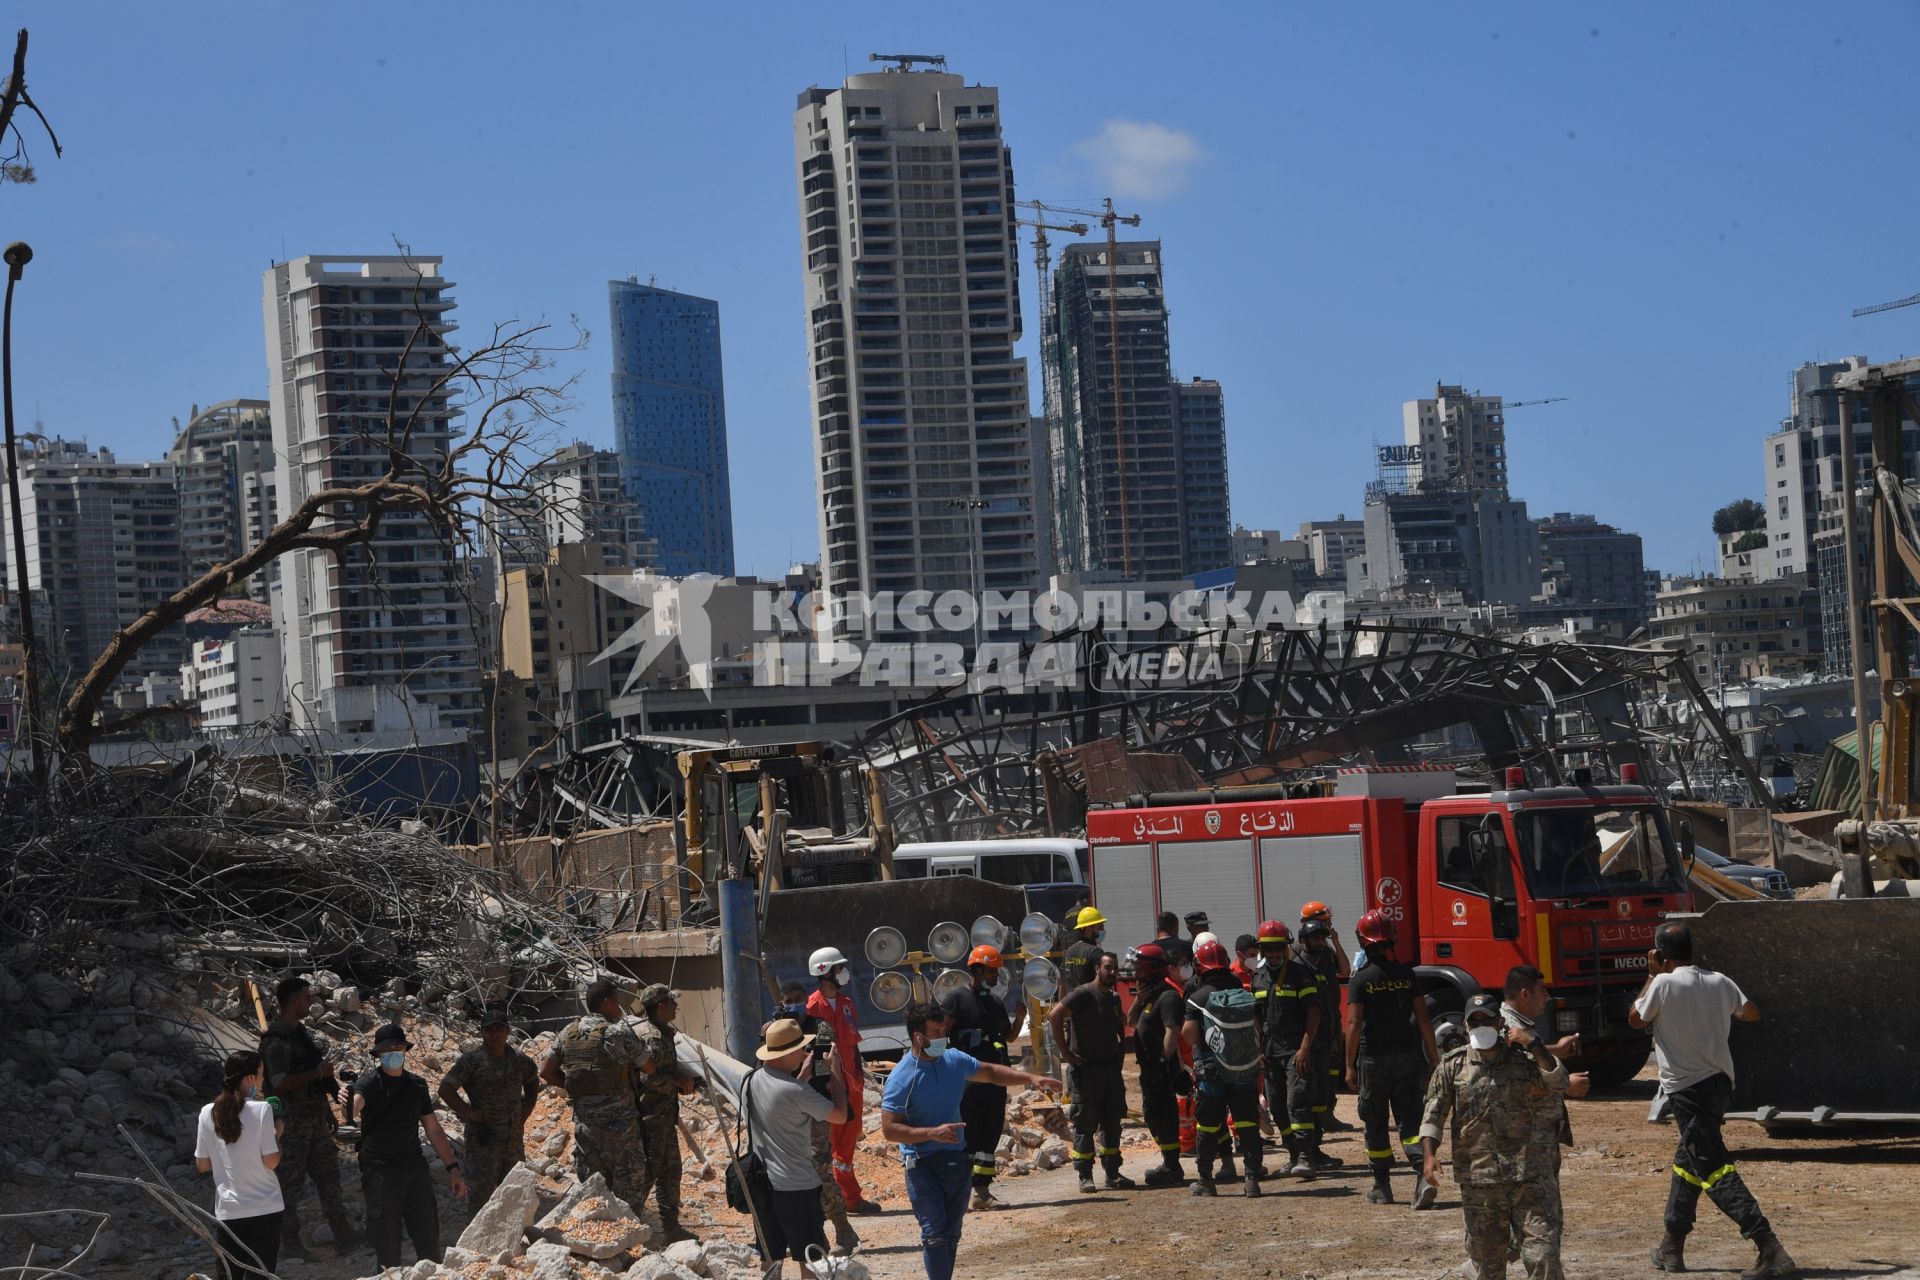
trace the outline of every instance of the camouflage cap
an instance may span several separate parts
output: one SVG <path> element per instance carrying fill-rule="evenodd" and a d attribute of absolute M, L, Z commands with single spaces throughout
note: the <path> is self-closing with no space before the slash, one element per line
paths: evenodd
<path fill-rule="evenodd" d="M 665 983 L 651 983 L 640 992 L 639 1002 L 642 1008 L 649 1010 L 667 1000 L 678 1000 L 680 992 L 670 989 Z"/>

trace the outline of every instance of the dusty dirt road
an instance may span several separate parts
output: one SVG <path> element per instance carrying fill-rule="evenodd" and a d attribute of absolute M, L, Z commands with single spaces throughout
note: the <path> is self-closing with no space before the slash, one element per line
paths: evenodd
<path fill-rule="evenodd" d="M 1008 1209 L 968 1216 L 957 1274 L 982 1280 L 1022 1277 L 1169 1277 L 1194 1273 L 1270 1277 L 1424 1280 L 1464 1274 L 1458 1187 L 1444 1178 L 1437 1208 L 1415 1214 L 1407 1203 L 1412 1176 L 1398 1174 L 1394 1207 L 1365 1204 L 1368 1183 L 1357 1133 L 1337 1135 L 1327 1146 L 1349 1166 L 1310 1183 L 1269 1177 L 1260 1200 L 1243 1200 L 1236 1185 L 1222 1185 L 1219 1199 L 1196 1199 L 1180 1188 L 1080 1196 L 1071 1169 L 997 1180 Z M 1920 1277 L 1920 1138 L 1842 1138 L 1773 1141 L 1751 1123 L 1735 1122 L 1727 1130 L 1735 1161 L 1807 1277 Z M 1574 1146 L 1566 1155 L 1561 1176 L 1566 1222 L 1563 1260 L 1568 1277 L 1653 1277 L 1647 1254 L 1658 1238 L 1673 1145 L 1672 1127 L 1645 1123 L 1654 1085 L 1644 1078 L 1612 1096 L 1573 1103 Z M 889 1197 L 887 1214 L 859 1222 L 870 1246 L 862 1251 L 876 1278 L 920 1275 L 916 1229 L 902 1197 Z M 1703 1200 L 1701 1221 L 1688 1243 L 1691 1270 L 1707 1275 L 1736 1276 L 1754 1257 L 1730 1223 Z M 1153 1161 L 1142 1132 L 1130 1128 L 1125 1145 L 1128 1172 L 1137 1178 Z M 1341 1097 L 1338 1114 L 1353 1123 L 1353 1097 Z"/>

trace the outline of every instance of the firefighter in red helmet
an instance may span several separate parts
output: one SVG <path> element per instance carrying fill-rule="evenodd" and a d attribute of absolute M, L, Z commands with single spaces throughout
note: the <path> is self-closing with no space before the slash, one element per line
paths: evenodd
<path fill-rule="evenodd" d="M 1170 980 L 1168 957 L 1159 944 L 1143 944 L 1131 953 L 1136 989 L 1131 1013 L 1135 1051 L 1138 1066 L 1143 1118 L 1160 1151 L 1162 1164 L 1144 1174 L 1147 1186 L 1182 1186 L 1186 1181 L 1181 1161 L 1178 1099 L 1190 1093 L 1193 1084 L 1179 1053 L 1185 1003 L 1182 993 Z"/>
<path fill-rule="evenodd" d="M 1380 908 L 1364 912 L 1355 925 L 1356 934 L 1368 957 L 1366 965 L 1353 973 L 1348 990 L 1345 1056 L 1347 1083 L 1358 1092 L 1358 1108 L 1374 1184 L 1367 1196 L 1369 1203 L 1394 1203 L 1390 1177 L 1396 1155 L 1389 1133 L 1389 1118 L 1398 1126 L 1401 1157 L 1413 1168 L 1416 1177 L 1413 1204 L 1416 1211 L 1430 1208 L 1437 1192 L 1423 1177 L 1419 1131 L 1427 1074 L 1439 1057 L 1424 999 L 1417 993 L 1414 969 L 1395 954 L 1395 922 Z"/>

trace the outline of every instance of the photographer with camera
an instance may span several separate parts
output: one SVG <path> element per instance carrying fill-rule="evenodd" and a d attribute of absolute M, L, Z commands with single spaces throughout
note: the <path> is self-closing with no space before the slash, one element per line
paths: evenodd
<path fill-rule="evenodd" d="M 831 1026 L 807 1011 L 807 989 L 801 981 L 790 980 L 783 984 L 779 1015 L 797 1022 L 813 1044 L 812 1065 L 804 1076 L 812 1088 L 824 1098 L 830 1097 L 834 1041 Z M 826 1220 L 834 1227 L 835 1254 L 849 1255 L 859 1246 L 860 1238 L 850 1222 L 845 1199 L 833 1174 L 831 1143 L 832 1126 L 824 1120 L 816 1120 L 810 1125 L 815 1168 L 821 1179 L 820 1200 Z"/>
<path fill-rule="evenodd" d="M 1670 1100 L 1678 1137 L 1664 1219 L 1665 1232 L 1651 1259 L 1658 1270 L 1684 1271 L 1684 1241 L 1693 1226 L 1698 1200 L 1703 1190 L 1757 1248 L 1756 1261 L 1742 1274 L 1743 1280 L 1792 1275 L 1797 1270 L 1730 1158 L 1720 1131 L 1732 1094 L 1734 1070 L 1729 1043 L 1731 1020 L 1757 1021 L 1761 1014 L 1733 980 L 1695 963 L 1690 925 L 1672 920 L 1656 929 L 1654 950 L 1648 953 L 1648 981 L 1630 1009 L 1629 1024 L 1652 1031 L 1662 1093 Z"/>
<path fill-rule="evenodd" d="M 794 1019 L 782 1018 L 768 1024 L 756 1056 L 765 1067 L 750 1074 L 740 1090 L 752 1149 L 764 1171 L 767 1185 L 756 1198 L 755 1211 L 765 1243 L 768 1275 L 776 1274 L 784 1257 L 791 1256 L 805 1272 L 807 1246 L 812 1245 L 827 1253 L 820 1175 L 814 1158 L 813 1129 L 818 1124 L 841 1124 L 847 1117 L 845 1077 L 839 1070 L 835 1048 L 816 1034 L 810 1037 Z M 828 1085 L 824 1096 L 809 1084 L 818 1070 Z"/>

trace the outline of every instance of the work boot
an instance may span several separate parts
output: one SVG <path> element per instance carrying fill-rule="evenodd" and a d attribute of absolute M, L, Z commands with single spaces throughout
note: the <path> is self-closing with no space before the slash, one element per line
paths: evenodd
<path fill-rule="evenodd" d="M 847 1204 L 847 1212 L 851 1214 L 864 1215 L 877 1215 L 883 1212 L 880 1206 L 874 1201 L 864 1198 Z"/>
<path fill-rule="evenodd" d="M 1190 1195 L 1197 1197 L 1213 1197 L 1218 1196 L 1214 1181 L 1204 1177 L 1193 1182 L 1190 1188 Z"/>
<path fill-rule="evenodd" d="M 1414 1211 L 1430 1210 L 1437 1197 L 1437 1187 L 1426 1181 L 1423 1175 L 1416 1175 L 1416 1181 L 1412 1204 Z"/>
<path fill-rule="evenodd" d="M 1136 1188 L 1136 1183 L 1117 1167 L 1105 1173 L 1104 1184 L 1107 1189 L 1122 1190 L 1130 1190 Z"/>
<path fill-rule="evenodd" d="M 1684 1236 L 1676 1236 L 1670 1233 L 1665 1233 L 1651 1255 L 1652 1264 L 1658 1270 L 1675 1273 L 1684 1272 L 1686 1268 L 1684 1260 Z"/>
<path fill-rule="evenodd" d="M 1229 1154 L 1220 1158 L 1216 1180 L 1221 1181 L 1231 1181 L 1236 1179 L 1239 1175 L 1232 1158 Z"/>
<path fill-rule="evenodd" d="M 1377 1180 L 1367 1193 L 1366 1199 L 1369 1204 L 1391 1204 L 1396 1203 L 1389 1183 L 1383 1180 Z"/>
<path fill-rule="evenodd" d="M 695 1235 L 680 1225 L 677 1214 L 661 1213 L 662 1235 L 662 1246 L 668 1246 L 681 1241 L 692 1241 L 698 1239 Z"/>
<path fill-rule="evenodd" d="M 835 1242 L 833 1252 L 840 1256 L 850 1256 L 859 1246 L 860 1238 L 844 1214 L 836 1216 L 833 1220 Z"/>
<path fill-rule="evenodd" d="M 1090 1171 L 1080 1173 L 1078 1184 L 1080 1194 L 1094 1194 L 1097 1190 L 1094 1180 Z"/>
<path fill-rule="evenodd" d="M 1322 1132 L 1330 1133 L 1353 1132 L 1356 1127 L 1340 1120 L 1330 1112 L 1323 1121 L 1318 1122 Z"/>
<path fill-rule="evenodd" d="M 988 1211 L 1004 1207 L 1002 1202 L 992 1195 L 989 1189 L 985 1186 L 978 1186 L 974 1188 L 971 1204 L 971 1209 L 975 1211 Z"/>
<path fill-rule="evenodd" d="M 1306 1157 L 1316 1170 L 1326 1171 L 1343 1167 L 1344 1163 L 1342 1159 L 1326 1154 L 1317 1144 L 1307 1149 Z"/>
<path fill-rule="evenodd" d="M 1799 1271 L 1797 1265 L 1774 1235 L 1770 1233 L 1758 1243 L 1758 1255 L 1753 1265 L 1741 1273 L 1741 1280 L 1764 1280 L 1768 1278 L 1793 1276 Z"/>
<path fill-rule="evenodd" d="M 1148 1187 L 1155 1187 L 1180 1185 L 1186 1182 L 1184 1171 L 1177 1158 L 1170 1158 L 1161 1165 L 1149 1170 L 1144 1176 L 1143 1180 Z"/>
<path fill-rule="evenodd" d="M 1304 1180 L 1313 1180 L 1317 1175 L 1317 1170 L 1311 1162 L 1310 1157 L 1304 1153 L 1295 1157 L 1292 1163 L 1285 1171 L 1286 1175 L 1300 1178 Z"/>

